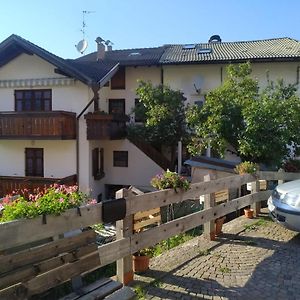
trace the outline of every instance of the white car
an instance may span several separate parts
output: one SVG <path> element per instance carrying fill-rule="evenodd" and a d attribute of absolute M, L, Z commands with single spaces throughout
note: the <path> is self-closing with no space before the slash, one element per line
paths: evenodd
<path fill-rule="evenodd" d="M 300 232 L 300 180 L 296 180 L 278 185 L 273 191 L 272 195 L 268 200 L 268 208 L 270 212 L 272 219 L 287 228 L 295 231 Z"/>

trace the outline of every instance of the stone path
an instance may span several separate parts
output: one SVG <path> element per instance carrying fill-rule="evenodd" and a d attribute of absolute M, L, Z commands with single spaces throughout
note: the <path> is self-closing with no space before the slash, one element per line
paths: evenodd
<path fill-rule="evenodd" d="M 288 230 L 264 218 L 249 220 L 243 216 L 225 225 L 223 235 L 214 242 L 207 242 L 202 237 L 196 238 L 152 260 L 150 270 L 141 276 L 136 276 L 134 285 L 140 285 L 146 293 L 146 299 L 253 299 L 300 299 L 300 234 Z"/>

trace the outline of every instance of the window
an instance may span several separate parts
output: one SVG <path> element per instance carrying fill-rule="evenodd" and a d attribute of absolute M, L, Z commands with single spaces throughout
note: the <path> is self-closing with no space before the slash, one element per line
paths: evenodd
<path fill-rule="evenodd" d="M 121 67 L 111 79 L 111 89 L 125 89 L 125 68 L 123 67 Z"/>
<path fill-rule="evenodd" d="M 25 176 L 37 176 L 42 177 L 44 176 L 43 149 L 44 148 L 25 148 Z"/>
<path fill-rule="evenodd" d="M 128 151 L 113 151 L 113 166 L 116 167 L 128 167 Z"/>
<path fill-rule="evenodd" d="M 43 90 L 16 90 L 15 93 L 15 111 L 21 112 L 22 111 L 51 111 L 52 109 L 52 93 L 50 89 L 47 89 Z"/>
<path fill-rule="evenodd" d="M 125 115 L 125 99 L 109 99 L 109 114 L 118 114 Z"/>
<path fill-rule="evenodd" d="M 104 177 L 104 149 L 102 148 L 96 148 L 92 150 L 92 174 L 95 180 L 99 180 Z"/>
<path fill-rule="evenodd" d="M 138 100 L 140 99 L 135 99 L 135 111 L 134 109 L 135 115 L 135 122 L 145 122 L 146 118 L 145 113 L 145 107 L 143 103 Z"/>

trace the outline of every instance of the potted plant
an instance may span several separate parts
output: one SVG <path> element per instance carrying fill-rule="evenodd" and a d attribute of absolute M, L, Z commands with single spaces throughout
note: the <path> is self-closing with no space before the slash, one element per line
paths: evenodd
<path fill-rule="evenodd" d="M 254 216 L 254 209 L 253 209 L 249 207 L 244 209 L 244 213 L 247 218 L 252 219 Z"/>
<path fill-rule="evenodd" d="M 259 171 L 259 165 L 255 163 L 247 161 L 244 161 L 236 166 L 235 171 L 237 173 L 241 175 L 248 174 L 256 174 L 257 171 Z M 254 214 L 254 210 L 249 207 L 247 207 L 244 209 L 244 213 L 247 218 L 253 218 Z"/>
<path fill-rule="evenodd" d="M 185 191 L 187 191 L 190 187 L 190 183 L 187 179 L 182 176 L 181 176 L 175 172 L 171 172 L 168 168 L 167 171 L 152 178 L 150 183 L 153 187 L 158 189 L 160 190 L 167 189 L 171 188 L 177 191 L 177 189 L 181 189 Z"/>
<path fill-rule="evenodd" d="M 133 255 L 133 271 L 136 273 L 140 273 L 144 272 L 149 269 L 149 265 L 151 254 L 151 250 L 150 248 L 146 248 L 140 250 L 134 254 Z"/>
<path fill-rule="evenodd" d="M 259 168 L 258 164 L 252 162 L 246 161 L 244 161 L 237 165 L 234 170 L 237 174 L 241 175 L 248 174 L 255 174 L 258 170 L 259 172 Z"/>

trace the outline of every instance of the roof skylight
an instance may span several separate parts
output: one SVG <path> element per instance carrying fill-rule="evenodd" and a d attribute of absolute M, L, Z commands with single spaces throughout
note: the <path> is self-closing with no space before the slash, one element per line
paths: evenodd
<path fill-rule="evenodd" d="M 142 54 L 139 52 L 133 52 L 128 55 L 129 56 L 139 56 Z"/>
<path fill-rule="evenodd" d="M 209 54 L 213 51 L 212 50 L 211 48 L 201 48 L 199 49 L 198 50 L 198 54 Z"/>
<path fill-rule="evenodd" d="M 185 50 L 191 49 L 195 49 L 195 44 L 186 44 L 182 46 L 182 49 Z"/>

